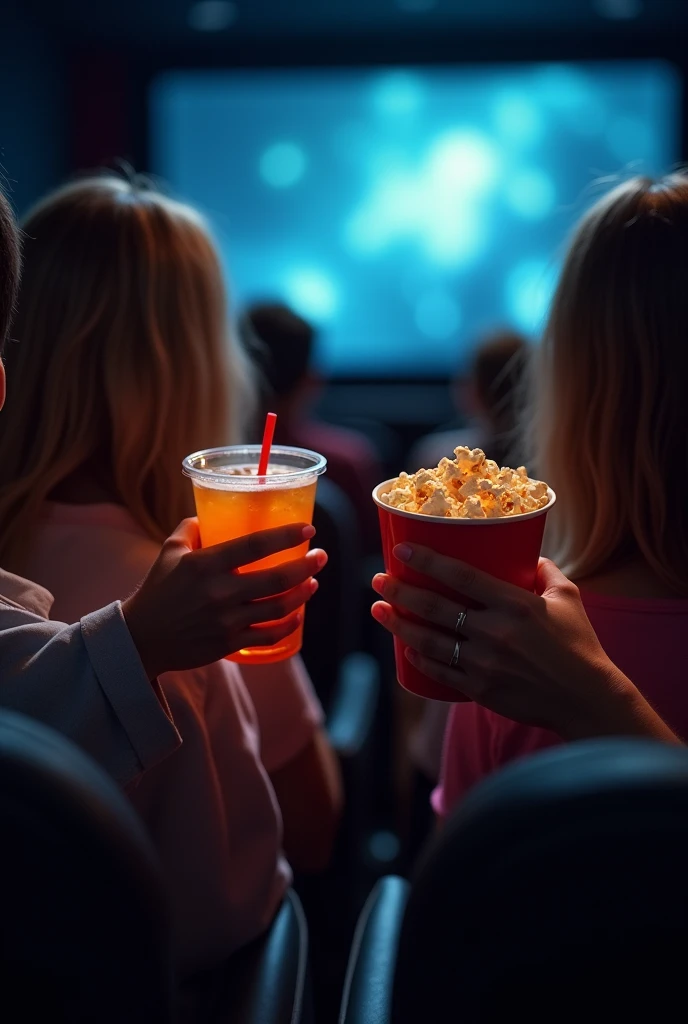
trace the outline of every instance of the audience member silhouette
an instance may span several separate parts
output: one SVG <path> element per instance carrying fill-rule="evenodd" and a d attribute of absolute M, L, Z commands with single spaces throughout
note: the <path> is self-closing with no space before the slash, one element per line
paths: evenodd
<path fill-rule="evenodd" d="M 314 414 L 313 407 L 323 388 L 323 379 L 313 366 L 316 332 L 311 325 L 286 306 L 278 303 L 262 303 L 251 306 L 244 314 L 241 322 L 243 335 L 249 347 L 254 350 L 263 376 L 263 397 L 265 410 L 271 409 L 277 413 L 276 443 L 311 448 L 326 456 L 328 477 L 345 492 L 355 508 L 365 549 L 376 549 L 379 545 L 377 517 L 371 497 L 372 488 L 382 479 L 377 455 L 373 445 L 362 433 L 326 422 Z"/>

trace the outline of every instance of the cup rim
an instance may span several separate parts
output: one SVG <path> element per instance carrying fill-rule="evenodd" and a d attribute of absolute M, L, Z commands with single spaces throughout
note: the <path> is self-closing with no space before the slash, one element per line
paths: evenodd
<path fill-rule="evenodd" d="M 534 518 L 547 513 L 552 507 L 556 501 L 556 494 L 548 485 L 547 490 L 550 499 L 546 505 L 538 509 L 519 514 L 489 518 L 453 518 L 423 514 L 399 509 L 382 502 L 378 496 L 382 489 L 390 486 L 398 477 L 394 477 L 380 483 L 373 489 L 372 496 L 375 503 L 378 507 L 392 514 L 419 521 L 441 525 L 458 524 L 465 526 L 492 526 L 512 523 Z"/>
<path fill-rule="evenodd" d="M 271 456 L 296 456 L 310 459 L 313 464 L 289 473 L 267 474 L 259 476 L 241 476 L 221 475 L 214 471 L 195 466 L 194 461 L 213 455 L 244 453 L 248 456 L 260 456 L 261 444 L 252 445 L 228 445 L 198 450 L 184 458 L 182 462 L 182 473 L 198 483 L 205 484 L 215 489 L 252 490 L 258 482 L 262 485 L 269 484 L 271 488 L 293 486 L 296 481 L 303 482 L 310 478 L 319 476 L 326 471 L 327 458 L 312 450 L 293 446 L 275 445 L 271 446 Z M 222 481 L 225 487 L 218 487 L 218 481 Z M 232 487 L 226 486 L 231 481 Z"/>

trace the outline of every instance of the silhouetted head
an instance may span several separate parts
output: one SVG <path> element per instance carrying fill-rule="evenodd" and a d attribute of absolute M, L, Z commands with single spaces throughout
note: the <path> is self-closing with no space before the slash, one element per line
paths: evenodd
<path fill-rule="evenodd" d="M 252 349 L 255 358 L 262 371 L 266 393 L 265 402 L 278 405 L 286 403 L 302 389 L 307 388 L 316 381 L 316 375 L 312 373 L 311 364 L 315 341 L 315 330 L 311 325 L 283 303 L 256 303 L 246 310 L 240 322 L 245 344 Z"/>
<path fill-rule="evenodd" d="M 496 430 L 511 430 L 515 427 L 519 393 L 530 347 L 525 337 L 512 330 L 501 330 L 486 337 L 474 351 L 470 368 L 470 386 L 481 411 L 490 421 Z"/>

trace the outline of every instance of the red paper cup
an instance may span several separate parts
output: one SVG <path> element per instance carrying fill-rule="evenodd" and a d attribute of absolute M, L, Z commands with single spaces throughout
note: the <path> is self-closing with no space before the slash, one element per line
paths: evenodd
<path fill-rule="evenodd" d="M 403 581 L 436 592 L 470 607 L 471 603 L 456 592 L 419 573 L 393 556 L 393 548 L 403 542 L 410 542 L 428 547 L 441 554 L 456 558 L 498 578 L 528 590 L 533 590 L 547 513 L 557 498 L 549 488 L 549 503 L 536 511 L 511 516 L 489 519 L 462 519 L 438 517 L 403 511 L 383 503 L 379 496 L 390 489 L 395 480 L 387 480 L 373 490 L 373 498 L 378 508 L 386 573 Z M 429 678 L 408 662 L 404 655 L 405 644 L 394 636 L 397 678 L 402 687 L 422 697 L 447 702 L 461 702 L 467 700 L 460 693 Z M 398 609 L 405 617 L 419 621 L 416 617 Z"/>

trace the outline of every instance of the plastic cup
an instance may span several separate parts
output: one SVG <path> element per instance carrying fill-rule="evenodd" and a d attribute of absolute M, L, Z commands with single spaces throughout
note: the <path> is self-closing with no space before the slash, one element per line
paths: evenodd
<path fill-rule="evenodd" d="M 299 448 L 272 446 L 267 475 L 256 476 L 261 450 L 260 444 L 207 449 L 188 456 L 183 462 L 183 471 L 192 481 L 202 545 L 207 547 L 263 530 L 284 525 L 312 522 L 317 480 L 327 467 L 325 458 L 315 452 Z M 243 649 L 229 656 L 229 660 L 245 664 L 265 664 L 284 660 L 294 655 L 302 648 L 303 622 L 300 627 L 277 644 Z M 306 542 L 241 567 L 238 572 L 254 571 L 275 566 L 305 554 L 310 544 Z"/>
<path fill-rule="evenodd" d="M 378 508 L 382 539 L 385 569 L 388 574 L 410 584 L 435 592 L 471 607 L 471 602 L 454 591 L 419 573 L 393 556 L 393 548 L 403 542 L 410 542 L 428 547 L 439 553 L 458 559 L 498 578 L 528 590 L 533 590 L 547 513 L 554 503 L 556 494 L 549 488 L 549 503 L 542 508 L 528 513 L 489 519 L 462 519 L 438 517 L 403 511 L 384 504 L 379 496 L 389 490 L 395 480 L 387 480 L 373 490 L 373 498 Z M 408 662 L 404 655 L 405 644 L 395 636 L 394 643 L 397 678 L 402 687 L 422 697 L 447 702 L 461 702 L 467 700 L 462 694 L 429 678 Z M 422 621 L 400 609 L 401 614 L 415 621 Z"/>

